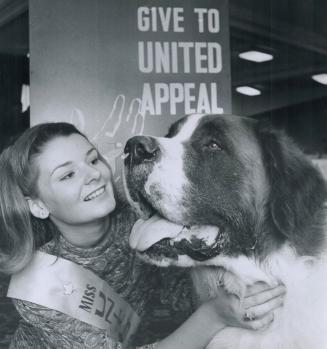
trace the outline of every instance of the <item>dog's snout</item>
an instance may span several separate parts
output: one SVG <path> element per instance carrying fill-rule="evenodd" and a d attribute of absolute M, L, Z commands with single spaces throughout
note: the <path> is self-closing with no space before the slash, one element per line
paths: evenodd
<path fill-rule="evenodd" d="M 151 137 L 141 136 L 136 136 L 129 139 L 126 144 L 124 151 L 125 155 L 129 155 L 130 159 L 134 164 L 138 164 L 147 161 L 154 160 L 157 156 L 159 149 L 158 145 L 155 139 Z"/>

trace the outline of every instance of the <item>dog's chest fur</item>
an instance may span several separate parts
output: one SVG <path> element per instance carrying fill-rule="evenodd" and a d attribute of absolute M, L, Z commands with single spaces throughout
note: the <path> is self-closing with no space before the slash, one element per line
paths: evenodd
<path fill-rule="evenodd" d="M 219 332 L 206 349 L 322 349 L 327 348 L 327 299 L 326 295 L 327 285 L 327 260 L 323 257 L 318 259 L 306 256 L 300 258 L 290 246 L 284 246 L 281 250 L 276 252 L 261 263 L 249 258 L 221 258 L 215 262 L 223 267 L 214 267 L 206 266 L 193 269 L 192 274 L 195 289 L 201 303 L 210 298 L 219 297 L 219 294 L 225 290 L 240 297 L 240 302 L 245 293 L 246 286 L 258 281 L 265 281 L 273 286 L 281 282 L 286 286 L 287 292 L 282 309 L 274 310 L 274 321 L 270 327 L 263 331 L 255 331 L 229 328 Z"/>

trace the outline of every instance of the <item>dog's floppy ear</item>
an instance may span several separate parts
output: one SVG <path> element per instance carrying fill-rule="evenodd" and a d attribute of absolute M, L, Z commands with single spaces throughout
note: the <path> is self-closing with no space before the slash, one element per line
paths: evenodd
<path fill-rule="evenodd" d="M 278 234 L 280 238 L 286 238 L 296 247 L 299 253 L 314 255 L 319 251 L 324 235 L 323 227 L 324 219 L 324 202 L 327 198 L 327 191 L 326 184 L 321 174 L 305 156 L 289 137 L 284 132 L 271 129 L 265 124 L 258 123 L 257 128 L 257 135 L 263 152 L 262 156 L 270 187 L 270 193 L 267 202 L 267 227 L 273 227 L 274 233 Z"/>

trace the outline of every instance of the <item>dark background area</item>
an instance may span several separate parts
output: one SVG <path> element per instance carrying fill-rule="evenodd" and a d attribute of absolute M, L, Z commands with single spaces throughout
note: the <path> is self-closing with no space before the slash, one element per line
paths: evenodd
<path fill-rule="evenodd" d="M 327 85 L 323 85 L 310 78 L 314 74 L 327 73 L 327 27 L 325 17 L 327 10 L 327 2 L 323 0 L 230 0 L 231 59 L 233 112 L 237 114 L 253 116 L 259 119 L 270 119 L 275 126 L 285 129 L 302 147 L 305 152 L 314 156 L 323 156 L 327 151 Z M 262 63 L 255 63 L 238 58 L 239 53 L 249 50 L 257 50 L 274 55 L 274 60 Z M 236 93 L 235 88 L 244 85 L 253 87 L 262 91 L 260 96 L 251 97 Z"/>
<path fill-rule="evenodd" d="M 29 32 L 28 9 L 28 2 L 25 0 L 4 0 L 0 2 L 0 148 L 1 150 L 11 137 L 19 133 L 29 126 L 29 110 L 22 112 L 21 98 L 22 84 L 29 85 L 29 61 L 28 57 L 29 47 Z"/>
<path fill-rule="evenodd" d="M 314 74 L 327 73 L 327 27 L 326 22 L 327 0 L 230 0 L 231 65 L 232 79 L 232 106 L 235 114 L 270 120 L 275 126 L 285 129 L 302 147 L 305 152 L 313 157 L 327 157 L 327 85 L 320 84 L 310 78 Z M 14 137 L 29 126 L 29 109 L 22 113 L 21 94 L 23 84 L 29 85 L 29 21 L 27 0 L 0 0 L 0 151 Z M 13 330 L 17 323 L 17 316 L 5 296 L 8 278 L 0 275 L 0 348 L 6 348 Z M 257 50 L 272 54 L 275 59 L 264 63 L 256 63 L 240 59 L 239 53 L 249 50 Z M 252 97 L 240 94 L 235 89 L 243 84 L 261 90 L 261 95 Z"/>
<path fill-rule="evenodd" d="M 307 153 L 319 156 L 326 153 L 327 143 L 327 85 L 322 85 L 311 78 L 312 74 L 327 73 L 327 26 L 324 21 L 327 10 L 327 2 L 323 0 L 230 0 L 231 65 L 232 79 L 232 99 L 233 113 L 252 117 L 270 119 L 276 126 L 284 128 L 296 139 Z M 29 39 L 28 0 L 1 0 L 0 5 L 0 148 L 6 143 L 9 137 L 18 133 L 29 125 L 29 110 L 22 114 L 21 97 L 22 84 L 29 84 Z M 238 58 L 239 53 L 249 50 L 257 50 L 275 55 L 274 60 L 262 63 L 255 63 Z M 240 94 L 234 89 L 243 85 L 254 87 L 261 91 L 261 95 L 252 97 Z"/>

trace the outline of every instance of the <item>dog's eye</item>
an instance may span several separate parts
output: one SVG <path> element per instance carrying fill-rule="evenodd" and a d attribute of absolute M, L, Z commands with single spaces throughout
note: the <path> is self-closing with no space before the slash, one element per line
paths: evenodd
<path fill-rule="evenodd" d="M 207 145 L 207 146 L 210 150 L 221 151 L 222 149 L 222 147 L 215 141 L 210 141 Z"/>

